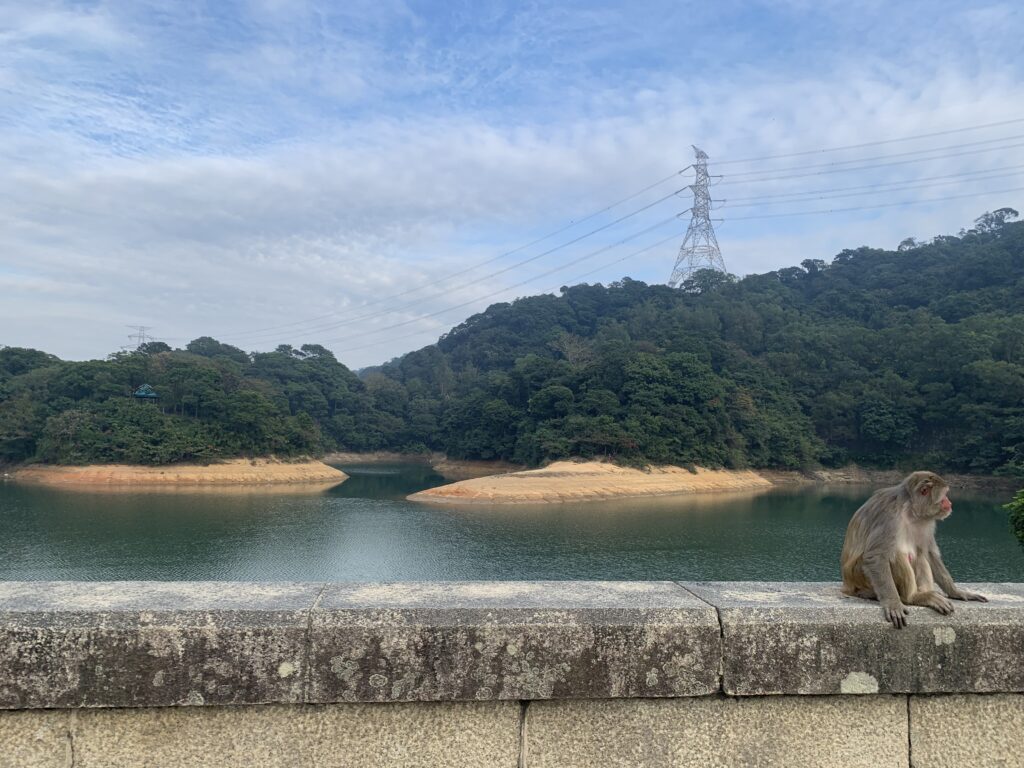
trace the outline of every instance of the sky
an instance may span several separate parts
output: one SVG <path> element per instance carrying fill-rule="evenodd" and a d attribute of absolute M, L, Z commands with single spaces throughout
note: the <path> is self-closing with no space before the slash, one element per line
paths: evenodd
<path fill-rule="evenodd" d="M 422 347 L 485 306 L 582 282 L 668 281 L 690 218 L 693 144 L 708 152 L 718 238 L 728 270 L 737 275 L 768 271 L 863 245 L 892 248 L 905 238 L 954 234 L 986 210 L 1024 207 L 1024 16 L 1019 3 L 853 0 L 534 2 L 355 0 L 0 2 L 0 345 L 36 347 L 69 359 L 101 358 L 129 343 L 130 325 L 151 326 L 150 335 L 177 347 L 205 334 L 252 351 L 321 343 L 355 369 Z"/>

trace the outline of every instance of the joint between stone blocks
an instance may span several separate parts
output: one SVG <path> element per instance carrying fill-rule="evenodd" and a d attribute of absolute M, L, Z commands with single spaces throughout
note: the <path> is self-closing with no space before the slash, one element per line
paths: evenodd
<path fill-rule="evenodd" d="M 306 704 L 308 700 L 308 691 L 311 675 L 312 653 L 312 626 L 315 613 L 329 585 L 328 583 L 323 583 L 314 599 L 306 612 L 306 627 L 304 641 L 302 663 L 302 672 L 303 676 L 300 697 L 301 703 Z"/>

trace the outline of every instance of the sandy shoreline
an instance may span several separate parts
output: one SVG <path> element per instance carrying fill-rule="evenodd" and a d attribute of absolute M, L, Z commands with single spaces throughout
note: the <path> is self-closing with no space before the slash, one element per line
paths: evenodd
<path fill-rule="evenodd" d="M 271 459 L 233 459 L 207 465 L 188 464 L 157 466 L 117 465 L 60 466 L 42 465 L 26 467 L 13 471 L 14 480 L 56 487 L 152 486 L 179 487 L 278 485 L 313 484 L 336 484 L 348 479 L 346 474 L 319 461 L 282 462 Z"/>
<path fill-rule="evenodd" d="M 406 498 L 415 501 L 441 503 L 515 504 L 550 503 L 623 498 L 649 497 L 693 493 L 769 489 L 774 483 L 755 472 L 747 470 L 711 470 L 698 468 L 695 474 L 683 468 L 669 466 L 651 467 L 645 471 L 599 462 L 581 462 L 561 461 L 541 469 L 510 473 L 466 480 L 415 493 Z"/>

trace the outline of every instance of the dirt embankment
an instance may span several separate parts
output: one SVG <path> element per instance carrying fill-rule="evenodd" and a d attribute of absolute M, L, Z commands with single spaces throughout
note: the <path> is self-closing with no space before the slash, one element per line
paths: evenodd
<path fill-rule="evenodd" d="M 450 480 L 464 480 L 510 473 L 525 470 L 525 466 L 502 461 L 468 460 L 452 460 L 445 459 L 432 462 L 432 467 L 437 473 Z"/>
<path fill-rule="evenodd" d="M 773 484 L 851 484 L 872 485 L 880 488 L 899 484 L 912 470 L 885 470 L 866 468 L 854 464 L 838 468 L 809 470 L 805 472 L 780 470 L 758 470 L 759 474 L 770 480 Z M 1024 486 L 1024 480 L 1003 476 L 950 474 L 938 472 L 954 488 L 985 490 L 1012 490 Z"/>
<path fill-rule="evenodd" d="M 442 503 L 519 504 L 560 502 L 655 496 L 718 491 L 762 490 L 772 487 L 772 482 L 752 471 L 697 469 L 696 474 L 682 468 L 669 466 L 651 467 L 645 470 L 632 469 L 601 462 L 581 462 L 561 461 L 541 469 L 509 473 L 461 481 L 410 495 L 409 500 Z"/>
<path fill-rule="evenodd" d="M 207 465 L 187 464 L 159 466 L 117 465 L 60 466 L 40 465 L 18 469 L 13 474 L 15 480 L 59 487 L 134 486 L 212 486 L 294 484 L 335 484 L 343 482 L 348 477 L 344 472 L 315 460 L 286 462 L 269 459 L 233 459 Z"/>

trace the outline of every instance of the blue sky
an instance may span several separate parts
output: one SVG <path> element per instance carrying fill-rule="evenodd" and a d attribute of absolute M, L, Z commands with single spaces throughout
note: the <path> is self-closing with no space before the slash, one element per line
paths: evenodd
<path fill-rule="evenodd" d="M 1024 122 L 838 152 L 746 163 L 740 159 L 875 142 L 1024 118 L 1024 20 L 1017 4 L 953 2 L 465 2 L 144 2 L 6 3 L 0 0 L 0 228 L 0 343 L 40 347 L 69 358 L 100 357 L 126 343 L 127 324 L 145 324 L 174 345 L 205 333 L 253 350 L 284 343 L 324 343 L 357 368 L 423 345 L 486 304 L 578 281 L 667 280 L 685 229 L 685 216 L 615 248 L 615 243 L 689 208 L 686 190 L 617 226 L 517 267 L 513 266 L 687 185 L 687 174 L 511 257 L 495 258 L 685 168 L 695 143 L 711 154 L 722 251 L 731 272 L 765 271 L 862 245 L 892 247 L 905 237 L 956 232 L 984 210 L 1023 203 L 1024 177 Z M 956 196 L 960 199 L 817 215 L 746 218 Z M 480 269 L 441 279 L 494 257 Z M 638 257 L 629 253 L 665 239 Z"/>

